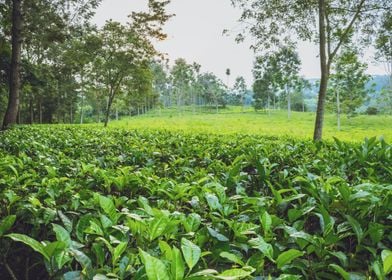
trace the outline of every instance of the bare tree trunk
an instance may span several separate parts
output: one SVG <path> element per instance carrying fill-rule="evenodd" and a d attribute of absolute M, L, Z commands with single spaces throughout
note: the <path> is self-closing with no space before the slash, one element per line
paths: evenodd
<path fill-rule="evenodd" d="M 268 115 L 270 115 L 270 95 L 268 92 L 267 105 Z"/>
<path fill-rule="evenodd" d="M 7 129 L 11 125 L 16 123 L 17 119 L 18 110 L 19 104 L 19 98 L 21 82 L 20 75 L 21 58 L 22 38 L 22 23 L 21 4 L 21 0 L 12 0 L 12 51 L 10 75 L 9 86 L 9 95 L 8 104 L 6 112 L 4 116 L 2 128 L 3 130 Z"/>
<path fill-rule="evenodd" d="M 319 42 L 320 50 L 320 55 L 321 77 L 319 91 L 315 125 L 314 134 L 313 140 L 318 141 L 322 140 L 322 134 L 324 118 L 325 102 L 328 82 L 329 74 L 329 66 L 327 62 L 326 37 L 325 19 L 326 15 L 326 5 L 325 0 L 319 0 L 319 34 L 320 44 Z"/>
<path fill-rule="evenodd" d="M 43 120 L 42 107 L 42 101 L 40 97 L 39 104 L 39 122 L 41 125 Z"/>
<path fill-rule="evenodd" d="M 273 98 L 273 109 L 276 110 L 276 97 L 274 93 Z"/>
<path fill-rule="evenodd" d="M 340 93 L 338 89 L 337 94 L 337 123 L 338 131 L 342 130 L 341 129 L 341 117 L 340 119 L 341 114 L 340 101 Z"/>
<path fill-rule="evenodd" d="M 34 115 L 33 100 L 33 96 L 31 92 L 30 96 L 29 105 L 30 120 L 30 124 L 33 124 L 34 122 Z"/>
<path fill-rule="evenodd" d="M 104 127 L 107 127 L 109 119 L 110 113 L 111 108 L 114 97 L 114 93 L 112 88 L 111 87 L 109 97 L 106 110 L 105 116 Z"/>
<path fill-rule="evenodd" d="M 73 124 L 73 105 L 72 100 L 71 98 L 70 111 L 70 123 Z"/>
<path fill-rule="evenodd" d="M 18 109 L 17 120 L 17 124 L 21 124 L 21 103 L 19 103 Z"/>
<path fill-rule="evenodd" d="M 80 124 L 83 124 L 84 114 L 84 74 L 82 69 L 81 76 L 81 99 L 82 97 L 81 104 L 81 111 L 80 120 Z"/>
<path fill-rule="evenodd" d="M 288 100 L 287 108 L 288 110 L 288 118 L 290 121 L 291 117 L 291 96 L 287 85 L 285 85 L 285 89 Z"/>

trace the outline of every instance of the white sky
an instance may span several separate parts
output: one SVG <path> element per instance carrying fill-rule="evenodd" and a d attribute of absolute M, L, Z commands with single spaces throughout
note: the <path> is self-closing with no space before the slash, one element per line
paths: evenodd
<path fill-rule="evenodd" d="M 224 29 L 234 30 L 239 27 L 237 20 L 241 12 L 232 7 L 229 0 L 172 0 L 168 7 L 168 12 L 176 14 L 166 25 L 164 29 L 168 36 L 166 41 L 157 43 L 156 48 L 167 55 L 172 64 L 176 58 L 182 57 L 186 59 L 188 63 L 196 62 L 202 65 L 202 71 L 209 71 L 214 73 L 226 83 L 227 79 L 224 71 L 228 68 L 232 69 L 229 84 L 233 84 L 236 76 L 244 76 L 250 86 L 253 79 L 251 71 L 253 63 L 254 53 L 249 49 L 250 41 L 239 44 L 234 42 L 234 37 L 222 35 Z M 111 19 L 122 22 L 127 22 L 127 15 L 136 10 L 140 10 L 146 7 L 146 0 L 104 0 L 93 20 L 97 25 L 103 25 L 107 19 Z M 302 61 L 302 67 L 301 74 L 308 78 L 319 78 L 318 48 L 310 43 L 299 43 L 298 51 Z M 382 65 L 372 65 L 370 51 L 364 60 L 368 60 L 370 74 L 384 74 L 385 70 Z"/>

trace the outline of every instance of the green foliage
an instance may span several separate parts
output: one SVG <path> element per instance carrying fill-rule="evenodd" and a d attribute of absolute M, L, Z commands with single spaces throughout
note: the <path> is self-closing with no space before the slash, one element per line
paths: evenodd
<path fill-rule="evenodd" d="M 366 86 L 371 79 L 371 76 L 366 74 L 367 64 L 359 62 L 358 55 L 355 50 L 347 50 L 337 57 L 336 62 L 333 69 L 334 73 L 330 75 L 329 101 L 336 103 L 337 93 L 339 93 L 341 106 L 341 113 L 352 115 L 364 103 L 365 99 L 369 92 Z M 330 104 L 335 110 L 336 111 L 334 104 Z"/>
<path fill-rule="evenodd" d="M 254 97 L 256 101 L 255 108 L 259 109 L 261 103 L 267 104 L 263 106 L 269 108 L 271 100 L 277 97 L 273 97 L 280 89 L 282 92 L 280 98 L 283 99 L 290 99 L 290 92 L 287 90 L 293 88 L 297 85 L 300 85 L 298 74 L 300 67 L 300 62 L 298 54 L 292 47 L 281 47 L 276 51 L 256 58 L 253 69 L 253 73 L 255 80 L 253 87 Z"/>
<path fill-rule="evenodd" d="M 371 115 L 377 115 L 379 112 L 377 108 L 375 107 L 368 107 L 366 110 L 366 114 Z"/>
<path fill-rule="evenodd" d="M 0 271 L 8 278 L 6 264 L 19 279 L 29 275 L 30 279 L 37 275 L 42 279 L 256 279 L 264 277 L 275 279 L 388 279 L 392 272 L 392 244 L 391 225 L 392 191 L 391 184 L 392 148 L 385 141 L 372 138 L 357 144 L 349 144 L 338 140 L 328 143 L 319 143 L 274 137 L 190 134 L 158 131 L 103 130 L 79 127 L 33 127 L 14 128 L 0 135 L 0 252 L 2 256 Z"/>

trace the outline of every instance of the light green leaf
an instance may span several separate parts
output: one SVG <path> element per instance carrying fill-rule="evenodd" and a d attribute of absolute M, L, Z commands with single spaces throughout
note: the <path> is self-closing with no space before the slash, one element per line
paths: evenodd
<path fill-rule="evenodd" d="M 272 219 L 268 212 L 266 211 L 265 211 L 262 216 L 261 218 L 261 222 L 263 227 L 264 233 L 269 232 L 271 228 L 272 223 Z"/>
<path fill-rule="evenodd" d="M 61 211 L 59 209 L 58 214 L 59 216 L 64 225 L 64 226 L 68 232 L 72 232 L 73 225 L 71 220 Z"/>
<path fill-rule="evenodd" d="M 383 266 L 384 271 L 385 275 L 387 275 L 392 272 L 392 251 L 388 250 L 383 250 L 381 256 L 382 256 Z"/>
<path fill-rule="evenodd" d="M 215 194 L 207 193 L 205 196 L 206 199 L 209 206 L 211 210 L 220 210 L 222 209 L 222 205 L 220 203 L 218 198 Z"/>
<path fill-rule="evenodd" d="M 163 216 L 162 217 L 158 217 L 153 219 L 150 223 L 149 228 L 150 237 L 150 241 L 152 241 L 154 240 L 163 234 L 165 231 L 169 222 L 167 217 Z"/>
<path fill-rule="evenodd" d="M 114 224 L 116 224 L 118 219 L 118 214 L 113 202 L 112 199 L 109 198 L 101 195 L 99 195 L 99 203 L 101 207 L 104 211 L 107 214 Z"/>
<path fill-rule="evenodd" d="M 353 230 L 356 235 L 358 240 L 358 244 L 360 244 L 363 237 L 363 231 L 358 221 L 352 217 L 348 215 L 346 215 L 346 217 Z"/>
<path fill-rule="evenodd" d="M 51 259 L 50 258 L 48 254 L 46 252 L 43 245 L 39 242 L 32 238 L 26 235 L 22 234 L 12 233 L 14 234 L 9 234 L 5 236 L 8 237 L 14 240 L 15 241 L 21 242 L 27 245 L 35 251 L 39 253 L 47 260 Z"/>
<path fill-rule="evenodd" d="M 195 232 L 199 227 L 201 223 L 201 216 L 196 213 L 190 213 L 183 222 L 184 227 L 187 232 Z"/>
<path fill-rule="evenodd" d="M 172 256 L 173 256 L 171 263 L 171 269 L 172 279 L 175 280 L 181 280 L 184 278 L 185 268 L 183 259 L 181 253 L 179 249 L 175 247 L 174 246 L 172 252 L 173 252 Z"/>
<path fill-rule="evenodd" d="M 244 262 L 241 259 L 241 258 L 236 255 L 232 253 L 226 252 L 221 252 L 220 255 L 221 257 L 226 259 L 237 264 L 238 264 L 242 266 L 244 266 Z"/>
<path fill-rule="evenodd" d="M 304 253 L 295 249 L 291 249 L 287 251 L 280 254 L 277 259 L 276 262 L 279 269 L 283 267 L 285 265 L 290 263 L 295 259 L 304 255 Z"/>
<path fill-rule="evenodd" d="M 225 236 L 221 234 L 215 230 L 209 227 L 207 228 L 211 236 L 215 238 L 220 241 L 225 242 L 229 241 L 229 239 Z"/>
<path fill-rule="evenodd" d="M 264 240 L 261 236 L 257 236 L 259 237 L 249 240 L 249 244 L 254 248 L 257 249 L 263 253 L 265 257 L 266 257 L 273 262 L 274 262 L 273 257 L 273 249 L 272 245 L 264 241 Z"/>
<path fill-rule="evenodd" d="M 91 259 L 81 251 L 75 249 L 71 249 L 70 251 L 75 258 L 78 263 L 79 261 L 79 263 L 82 267 L 88 271 L 91 269 L 92 265 Z"/>
<path fill-rule="evenodd" d="M 93 280 L 112 280 L 106 276 L 102 274 L 96 274 L 93 278 Z"/>
<path fill-rule="evenodd" d="M 165 264 L 160 260 L 152 256 L 146 252 L 139 248 L 139 250 L 143 264 L 144 264 L 146 273 L 149 280 L 170 280 Z"/>
<path fill-rule="evenodd" d="M 184 258 L 190 270 L 196 265 L 200 258 L 201 254 L 201 249 L 196 245 L 190 241 L 182 237 L 181 242 L 181 249 L 184 256 Z"/>
<path fill-rule="evenodd" d="M 348 264 L 348 260 L 347 255 L 340 251 L 337 252 L 330 252 L 330 254 L 334 256 L 339 259 L 339 260 L 344 267 L 346 267 Z"/>
<path fill-rule="evenodd" d="M 334 264 L 330 264 L 329 266 L 333 268 L 335 271 L 339 273 L 344 280 L 350 280 L 350 276 L 348 272 L 343 269 L 343 268 L 338 265 Z"/>
<path fill-rule="evenodd" d="M 379 261 L 375 261 L 372 265 L 373 272 L 374 272 L 378 280 L 384 280 L 385 278 L 385 274 L 383 268 L 383 267 Z"/>
<path fill-rule="evenodd" d="M 372 240 L 375 244 L 381 241 L 384 235 L 385 229 L 386 228 L 382 225 L 377 223 L 370 223 L 369 227 L 368 232 Z"/>
<path fill-rule="evenodd" d="M 247 278 L 249 276 L 255 271 L 255 269 L 251 267 L 245 267 L 241 269 L 232 269 L 226 270 L 217 276 L 215 276 L 215 278 L 225 280 L 234 280 Z"/>
<path fill-rule="evenodd" d="M 113 267 L 115 267 L 122 254 L 123 254 L 127 247 L 128 243 L 126 242 L 121 242 L 116 246 L 114 250 L 113 255 L 112 263 Z"/>
<path fill-rule="evenodd" d="M 0 221 L 0 237 L 12 227 L 16 219 L 16 215 L 10 215 L 4 218 Z"/>
<path fill-rule="evenodd" d="M 71 238 L 69 233 L 66 229 L 61 226 L 56 224 L 52 224 L 53 228 L 53 230 L 56 234 L 56 239 L 65 243 L 67 247 L 70 247 L 71 245 Z"/>
<path fill-rule="evenodd" d="M 52 242 L 48 244 L 44 247 L 44 249 L 48 256 L 50 257 L 54 256 L 57 252 L 62 251 L 68 246 L 63 242 L 61 241 L 55 241 L 57 242 Z"/>
<path fill-rule="evenodd" d="M 66 272 L 63 276 L 63 280 L 82 280 L 83 278 L 81 272 L 82 271 L 69 271 L 71 272 Z"/>
<path fill-rule="evenodd" d="M 159 241 L 159 246 L 160 250 L 164 255 L 167 260 L 171 261 L 173 258 L 173 254 L 172 249 L 168 243 L 162 240 Z"/>

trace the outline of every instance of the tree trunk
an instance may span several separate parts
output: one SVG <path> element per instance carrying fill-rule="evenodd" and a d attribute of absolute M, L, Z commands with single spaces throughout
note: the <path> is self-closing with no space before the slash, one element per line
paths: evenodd
<path fill-rule="evenodd" d="M 109 119 L 110 112 L 112 104 L 114 97 L 115 93 L 114 95 L 113 89 L 110 89 L 110 93 L 107 105 L 106 113 L 105 114 L 105 118 L 104 127 L 107 127 Z"/>
<path fill-rule="evenodd" d="M 34 115 L 33 100 L 33 96 L 31 92 L 30 96 L 29 105 L 30 120 L 30 124 L 33 124 L 34 122 Z"/>
<path fill-rule="evenodd" d="M 273 108 L 275 111 L 276 107 L 276 97 L 274 93 L 273 98 Z"/>
<path fill-rule="evenodd" d="M 285 85 L 285 89 L 288 100 L 287 108 L 288 110 L 288 118 L 290 121 L 291 117 L 291 96 L 289 91 L 287 85 Z"/>
<path fill-rule="evenodd" d="M 320 53 L 321 79 L 320 82 L 318 101 L 314 133 L 314 138 L 313 136 L 314 141 L 318 141 L 322 140 L 322 134 L 324 118 L 325 104 L 326 96 L 329 74 L 329 66 L 327 62 L 326 38 L 325 19 L 326 13 L 325 9 L 326 5 L 325 0 L 319 0 L 319 35 L 320 43 L 319 41 Z"/>
<path fill-rule="evenodd" d="M 10 125 L 15 124 L 17 120 L 18 109 L 19 105 L 19 98 L 21 82 L 20 75 L 21 58 L 22 38 L 22 27 L 21 0 L 12 0 L 12 53 L 9 86 L 9 95 L 8 104 L 6 112 L 4 116 L 2 128 L 4 130 L 10 127 Z"/>
<path fill-rule="evenodd" d="M 81 99 L 82 97 L 81 103 L 80 124 L 83 124 L 84 114 L 84 80 L 83 82 L 84 74 L 82 69 L 81 76 Z"/>
<path fill-rule="evenodd" d="M 270 115 L 270 94 L 268 93 L 267 103 L 267 107 L 268 115 Z"/>
<path fill-rule="evenodd" d="M 73 105 L 72 100 L 71 98 L 70 111 L 70 123 L 73 124 Z"/>
<path fill-rule="evenodd" d="M 17 122 L 17 124 L 21 124 L 21 101 L 18 106 Z"/>
<path fill-rule="evenodd" d="M 43 119 L 42 106 L 42 102 L 40 98 L 39 103 L 39 123 L 42 124 Z"/>
<path fill-rule="evenodd" d="M 341 129 L 341 122 L 340 115 L 341 117 L 340 101 L 340 94 L 338 89 L 337 94 L 337 123 L 338 131 L 342 130 Z"/>
<path fill-rule="evenodd" d="M 40 98 L 39 102 L 39 106 L 38 104 L 39 110 L 39 124 L 42 124 L 42 102 Z"/>

